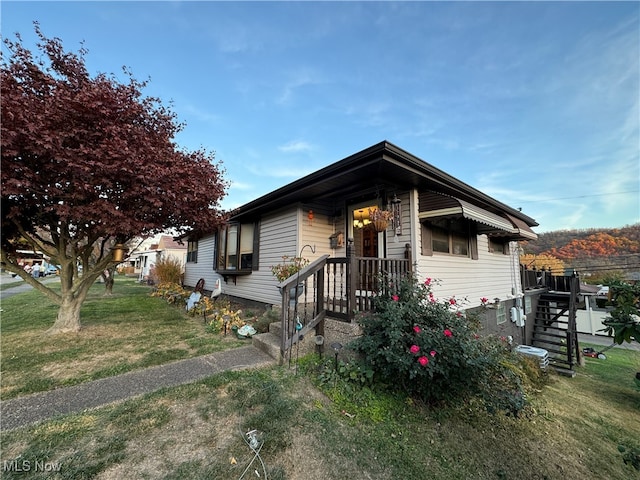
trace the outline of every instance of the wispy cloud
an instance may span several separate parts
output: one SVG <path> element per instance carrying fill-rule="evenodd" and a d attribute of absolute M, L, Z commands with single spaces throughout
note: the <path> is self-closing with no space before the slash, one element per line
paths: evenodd
<path fill-rule="evenodd" d="M 282 145 L 277 147 L 279 151 L 286 153 L 301 153 L 308 152 L 314 149 L 312 145 L 305 141 L 301 140 L 294 140 Z"/>
<path fill-rule="evenodd" d="M 297 91 L 305 87 L 322 83 L 321 77 L 318 72 L 317 72 L 312 69 L 303 67 L 287 75 L 287 79 L 283 87 L 281 93 L 276 100 L 276 104 L 287 104 L 291 102 Z"/>
<path fill-rule="evenodd" d="M 249 183 L 235 180 L 231 180 L 230 185 L 231 189 L 244 191 L 251 190 L 255 187 L 253 185 Z"/>

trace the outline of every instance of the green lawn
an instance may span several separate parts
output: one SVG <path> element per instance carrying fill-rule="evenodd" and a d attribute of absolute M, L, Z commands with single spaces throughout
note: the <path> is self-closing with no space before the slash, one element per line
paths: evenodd
<path fill-rule="evenodd" d="M 0 341 L 2 356 L 1 372 L 2 376 L 1 395 L 4 399 L 110 376 L 145 367 L 209 353 L 238 346 L 241 342 L 230 336 L 225 337 L 206 332 L 203 317 L 190 317 L 182 308 L 167 305 L 165 300 L 149 296 L 151 288 L 124 277 L 118 277 L 111 297 L 104 297 L 104 285 L 95 283 L 81 311 L 82 330 L 76 334 L 50 336 L 45 333 L 55 320 L 58 307 L 34 290 L 7 298 L 2 300 L 2 335 Z"/>
<path fill-rule="evenodd" d="M 587 359 L 574 379 L 551 375 L 547 386 L 532 394 L 527 414 L 517 419 L 501 415 L 491 416 L 466 403 L 446 408 L 428 408 L 402 396 L 356 389 L 339 382 L 320 390 L 315 383 L 317 371 L 312 357 L 305 358 L 298 369 L 283 367 L 220 374 L 192 384 L 169 389 L 102 408 L 66 416 L 34 426 L 1 433 L 2 478 L 137 479 L 232 479 L 267 478 L 273 480 L 320 480 L 555 479 L 593 479 L 622 480 L 640 478 L 640 471 L 623 462 L 623 454 L 636 449 L 640 454 L 640 392 L 635 389 L 632 376 L 640 369 L 640 352 L 615 348 L 607 352 L 607 360 Z M 49 319 L 9 322 L 3 314 L 2 357 L 3 381 L 6 355 L 12 341 L 5 339 L 5 322 L 10 323 L 9 338 L 22 339 L 19 351 L 23 362 L 31 356 L 38 358 L 29 368 L 13 366 L 14 377 L 31 376 L 30 369 L 46 369 L 52 378 L 55 371 L 75 370 L 78 357 L 87 365 L 106 375 L 101 358 L 118 359 L 130 369 L 168 358 L 231 346 L 219 336 L 205 335 L 201 320 L 191 318 L 147 294 L 149 288 L 134 284 L 117 285 L 115 298 L 103 299 L 98 285 L 86 307 L 86 330 L 75 336 L 32 344 L 25 340 L 41 338 L 56 311 L 31 294 L 21 295 L 13 301 L 17 310 L 40 308 Z M 259 459 L 246 444 L 246 431 L 258 430 Z M 189 339 L 207 339 L 207 348 L 189 346 Z M 16 469 L 20 462 L 28 462 L 29 475 Z M 34 471 L 38 461 L 40 466 L 60 471 Z M 98 330 L 94 340 L 82 337 Z M 60 353 L 45 352 L 53 344 Z M 187 353 L 165 353 L 184 349 Z M 137 353 L 136 360 L 126 360 Z"/>

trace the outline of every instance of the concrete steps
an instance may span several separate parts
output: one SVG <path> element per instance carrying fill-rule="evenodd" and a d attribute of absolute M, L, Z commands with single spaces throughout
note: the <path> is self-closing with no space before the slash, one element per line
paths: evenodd
<path fill-rule="evenodd" d="M 325 318 L 325 335 L 324 348 L 325 352 L 331 352 L 330 345 L 334 342 L 338 342 L 346 347 L 349 342 L 361 334 L 359 327 L 355 324 L 351 324 L 329 318 Z M 269 329 L 268 333 L 257 334 L 252 337 L 252 342 L 255 347 L 269 355 L 280 363 L 284 360 L 280 358 L 280 349 L 282 333 L 281 322 L 274 322 L 269 325 Z M 298 345 L 294 345 L 294 355 L 301 356 L 316 352 L 315 336 L 309 333 Z M 348 354 L 345 349 L 342 354 Z"/>

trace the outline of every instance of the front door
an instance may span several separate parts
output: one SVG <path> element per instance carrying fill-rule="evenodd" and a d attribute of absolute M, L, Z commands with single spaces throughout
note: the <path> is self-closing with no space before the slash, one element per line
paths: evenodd
<path fill-rule="evenodd" d="M 360 230 L 362 238 L 362 251 L 360 256 L 365 257 L 378 257 L 378 233 L 376 232 L 371 224 L 370 224 Z"/>
<path fill-rule="evenodd" d="M 369 217 L 369 213 L 370 209 L 379 208 L 375 205 L 367 204 L 352 206 L 351 213 L 351 222 L 350 227 L 352 230 L 352 237 L 354 241 L 354 255 L 358 257 L 365 257 L 374 258 L 383 256 L 381 250 L 383 234 L 376 232 Z"/>

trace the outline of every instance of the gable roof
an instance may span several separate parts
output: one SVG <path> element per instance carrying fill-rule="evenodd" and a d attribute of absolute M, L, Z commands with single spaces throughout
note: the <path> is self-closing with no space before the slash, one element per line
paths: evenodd
<path fill-rule="evenodd" d="M 531 227 L 539 225 L 534 219 L 511 207 L 485 194 L 387 141 L 383 141 L 273 191 L 236 209 L 230 217 L 235 220 L 258 218 L 261 214 L 300 202 L 305 203 L 331 198 L 354 200 L 379 190 L 381 186 L 388 191 L 416 188 L 422 191 L 433 191 L 454 197 L 470 205 L 479 207 L 491 214 L 506 214 L 517 220 L 521 226 Z"/>
<path fill-rule="evenodd" d="M 167 235 L 162 235 L 159 240 L 157 248 L 159 250 L 173 249 L 178 250 L 186 250 L 187 246 L 183 243 L 180 243 L 171 236 Z"/>

